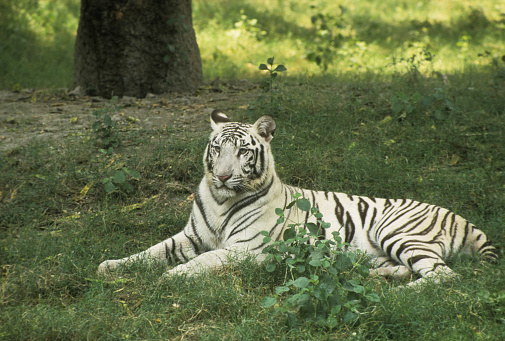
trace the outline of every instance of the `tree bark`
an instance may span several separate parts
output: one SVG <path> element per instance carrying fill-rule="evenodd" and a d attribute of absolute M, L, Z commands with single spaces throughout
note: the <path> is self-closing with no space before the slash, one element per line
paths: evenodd
<path fill-rule="evenodd" d="M 191 0 L 81 0 L 81 11 L 74 52 L 74 84 L 87 94 L 110 98 L 114 96 L 125 96 L 144 97 L 148 93 L 178 92 L 195 90 L 202 81 L 201 59 L 192 23 Z"/>

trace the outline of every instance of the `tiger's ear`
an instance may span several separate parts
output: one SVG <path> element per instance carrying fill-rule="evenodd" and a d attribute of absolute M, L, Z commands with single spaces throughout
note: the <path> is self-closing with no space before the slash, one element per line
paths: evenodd
<path fill-rule="evenodd" d="M 272 139 L 275 131 L 276 129 L 276 124 L 274 120 L 271 116 L 265 115 L 259 118 L 255 123 L 253 127 L 257 132 L 257 133 L 265 139 L 265 141 L 269 143 Z"/>
<path fill-rule="evenodd" d="M 213 130 L 218 130 L 220 125 L 220 124 L 228 122 L 230 122 L 230 120 L 221 110 L 217 109 L 211 113 L 211 126 Z"/>

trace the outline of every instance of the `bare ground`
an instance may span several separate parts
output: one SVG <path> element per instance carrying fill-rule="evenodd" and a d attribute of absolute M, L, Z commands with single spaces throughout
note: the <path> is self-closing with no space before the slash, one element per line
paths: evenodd
<path fill-rule="evenodd" d="M 28 144 L 34 140 L 53 140 L 72 135 L 83 134 L 91 128 L 94 119 L 92 112 L 97 109 L 107 107 L 110 101 L 99 97 L 79 96 L 65 90 L 52 91 L 28 89 L 16 92 L 4 90 L 0 90 L 0 151 L 8 152 Z M 112 118 L 120 124 L 134 124 L 147 130 L 171 126 L 182 131 L 204 133 L 208 132 L 208 118 L 211 111 L 218 108 L 231 114 L 238 109 L 246 108 L 250 101 L 258 97 L 257 85 L 245 80 L 237 81 L 219 81 L 204 85 L 197 92 L 190 94 L 179 94 L 149 95 L 142 99 L 127 97 L 120 98 L 116 103 L 123 108 Z"/>

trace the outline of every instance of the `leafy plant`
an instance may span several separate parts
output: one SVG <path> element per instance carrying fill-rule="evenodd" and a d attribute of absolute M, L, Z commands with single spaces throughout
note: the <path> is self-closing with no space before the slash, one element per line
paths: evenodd
<path fill-rule="evenodd" d="M 413 82 L 420 80 L 422 77 L 421 68 L 428 63 L 432 63 L 435 56 L 428 50 L 423 48 L 421 51 L 412 54 L 410 57 L 397 59 L 398 58 L 393 57 L 392 65 L 396 67 L 396 66 L 400 65 L 405 67 L 410 81 Z"/>
<path fill-rule="evenodd" d="M 103 178 L 102 183 L 104 184 L 104 188 L 107 193 L 110 194 L 116 190 L 122 190 L 128 192 L 133 191 L 133 186 L 127 181 L 128 177 L 138 180 L 140 179 L 140 174 L 138 171 L 129 169 L 124 165 L 115 171 L 113 175 Z"/>
<path fill-rule="evenodd" d="M 92 127 L 95 134 L 100 141 L 102 147 L 97 150 L 102 154 L 103 158 L 101 161 L 102 165 L 100 172 L 101 176 L 106 175 L 101 181 L 104 186 L 105 191 L 110 194 L 116 190 L 120 190 L 130 192 L 133 190 L 133 186 L 128 182 L 128 178 L 140 179 L 140 172 L 128 169 L 123 163 L 116 164 L 116 161 L 121 158 L 121 154 L 116 154 L 114 148 L 118 147 L 121 143 L 121 137 L 117 130 L 117 124 L 112 119 L 111 115 L 116 112 L 120 112 L 120 106 L 116 105 L 117 97 L 115 96 L 110 101 L 110 105 L 104 108 L 98 109 L 92 112 L 96 119 Z"/>
<path fill-rule="evenodd" d="M 260 64 L 259 69 L 263 71 L 268 71 L 269 77 L 262 82 L 260 86 L 263 90 L 264 92 L 268 92 L 272 93 L 275 89 L 275 80 L 277 77 L 279 72 L 283 72 L 287 71 L 287 68 L 283 65 L 279 64 L 274 69 L 274 57 L 272 57 L 267 59 L 267 64 Z"/>
<path fill-rule="evenodd" d="M 337 55 L 337 51 L 341 46 L 343 41 L 345 40 L 344 31 L 347 27 L 343 19 L 343 15 L 346 10 L 343 6 L 339 6 L 340 8 L 338 15 L 319 12 L 311 16 L 311 22 L 313 26 L 315 34 L 309 46 L 305 55 L 306 59 L 317 64 L 323 71 L 326 71 Z M 316 9 L 316 7 L 311 5 L 312 9 Z"/>
<path fill-rule="evenodd" d="M 275 295 L 262 299 L 262 307 L 267 308 L 275 306 L 275 312 L 286 314 L 290 324 L 296 323 L 297 315 L 303 320 L 314 322 L 318 325 L 334 328 L 342 322 L 350 324 L 356 322 L 366 309 L 369 304 L 379 302 L 379 296 L 373 292 L 366 284 L 364 280 L 369 274 L 369 269 L 366 265 L 366 256 L 360 252 L 352 252 L 347 250 L 349 244 L 343 242 L 338 232 L 332 232 L 332 239 L 322 239 L 322 230 L 330 227 L 329 223 L 323 221 L 323 216 L 316 207 L 312 207 L 309 201 L 298 193 L 293 196 L 293 201 L 285 208 L 289 210 L 294 207 L 303 212 L 307 212 L 309 218 L 315 218 L 315 222 L 293 222 L 284 233 L 282 240 L 276 241 L 264 248 L 263 252 L 267 254 L 266 261 L 266 270 L 272 272 L 282 268 L 285 272 L 285 280 L 283 284 L 275 288 Z M 283 209 L 277 208 L 275 212 L 279 217 L 276 223 L 281 224 L 285 222 L 286 216 Z M 262 231 L 265 243 L 270 243 L 271 239 L 268 231 Z"/>
<path fill-rule="evenodd" d="M 100 140 L 102 148 L 118 147 L 121 141 L 121 137 L 117 130 L 117 124 L 112 119 L 111 114 L 119 112 L 121 108 L 116 104 L 118 97 L 114 96 L 110 101 L 110 105 L 104 108 L 94 110 L 92 114 L 95 118 L 92 128 L 98 140 Z"/>
<path fill-rule="evenodd" d="M 445 117 L 445 112 L 449 110 L 457 110 L 451 99 L 448 96 L 446 90 L 442 88 L 435 88 L 433 93 L 422 96 L 417 92 L 411 95 L 401 92 L 395 95 L 390 98 L 391 108 L 394 114 L 398 115 L 398 120 L 404 120 L 416 111 L 424 110 L 425 114 L 437 120 L 443 120 Z"/>
<path fill-rule="evenodd" d="M 409 95 L 403 92 L 400 92 L 396 95 L 392 96 L 390 100 L 392 107 L 393 113 L 399 115 L 397 119 L 404 119 L 416 109 L 417 104 L 421 98 L 421 94 L 420 96 L 418 92 L 411 95 Z"/>
<path fill-rule="evenodd" d="M 240 11 L 240 20 L 234 23 L 234 26 L 239 33 L 243 33 L 255 38 L 260 42 L 267 34 L 267 32 L 261 28 L 259 24 L 257 19 L 251 19 L 246 15 L 244 10 L 242 8 Z"/>
<path fill-rule="evenodd" d="M 279 85 L 277 79 L 279 73 L 287 71 L 287 68 L 281 64 L 274 66 L 274 57 L 272 57 L 267 59 L 267 64 L 259 64 L 259 70 L 264 71 L 268 71 L 268 77 L 261 82 L 260 87 L 266 95 L 266 93 L 270 94 L 267 96 L 263 94 L 250 105 L 250 110 L 258 109 L 261 111 L 268 111 L 273 114 L 285 110 L 281 104 L 282 90 Z"/>

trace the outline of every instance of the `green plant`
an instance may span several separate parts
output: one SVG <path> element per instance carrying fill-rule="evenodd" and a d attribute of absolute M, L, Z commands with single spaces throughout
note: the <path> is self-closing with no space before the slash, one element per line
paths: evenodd
<path fill-rule="evenodd" d="M 109 106 L 96 110 L 92 113 L 95 118 L 92 128 L 102 147 L 98 149 L 102 156 L 101 165 L 99 172 L 100 176 L 104 176 L 101 180 L 105 190 L 109 195 L 116 190 L 120 190 L 130 192 L 133 190 L 133 186 L 127 181 L 129 177 L 137 180 L 141 177 L 138 171 L 128 169 L 123 163 L 115 164 L 121 158 L 121 154 L 115 154 L 115 150 L 121 143 L 121 136 L 117 129 L 117 124 L 112 119 L 111 114 L 119 112 L 121 108 L 116 104 L 117 96 L 114 96 L 110 101 Z"/>
<path fill-rule="evenodd" d="M 304 320 L 314 322 L 319 325 L 334 328 L 342 322 L 350 324 L 356 322 L 366 309 L 369 303 L 379 303 L 379 296 L 370 289 L 364 280 L 369 274 L 369 269 L 366 265 L 366 258 L 362 252 L 352 252 L 347 250 L 349 244 L 343 242 L 338 232 L 332 232 L 333 239 L 322 239 L 321 231 L 330 227 L 330 224 L 323 221 L 323 216 L 316 207 L 311 207 L 310 202 L 298 193 L 293 196 L 293 201 L 285 208 L 290 209 L 295 205 L 300 211 L 307 212 L 309 218 L 315 218 L 316 223 L 308 222 L 303 223 L 295 222 L 288 225 L 288 229 L 284 232 L 283 239 L 276 241 L 264 248 L 263 252 L 267 254 L 266 259 L 266 270 L 272 272 L 279 268 L 284 269 L 285 273 L 285 280 L 283 285 L 276 287 L 274 296 L 266 297 L 262 300 L 262 307 L 267 308 L 277 305 L 274 311 L 286 314 L 290 324 L 297 322 L 295 312 Z M 276 223 L 283 224 L 286 218 L 283 209 L 277 208 L 276 213 L 279 217 Z M 268 244 L 271 240 L 268 231 L 263 231 L 264 242 Z"/>
<path fill-rule="evenodd" d="M 118 147 L 121 142 L 121 138 L 120 133 L 117 132 L 117 124 L 112 119 L 111 114 L 119 112 L 121 108 L 116 103 L 118 97 L 114 96 L 110 101 L 110 105 L 104 108 L 94 110 L 92 114 L 95 118 L 92 128 L 95 134 L 96 138 L 100 140 L 102 148 Z"/>
<path fill-rule="evenodd" d="M 405 67 L 408 76 L 410 81 L 413 82 L 420 80 L 422 76 L 421 68 L 426 65 L 432 65 L 433 59 L 436 56 L 426 49 L 424 48 L 420 51 L 412 54 L 410 57 L 397 59 L 396 57 L 393 57 L 393 61 L 391 65 L 395 66 L 395 67 L 399 65 Z M 413 44 L 412 46 L 417 46 L 417 44 Z"/>
<path fill-rule="evenodd" d="M 258 25 L 258 19 L 251 19 L 246 15 L 244 10 L 242 8 L 240 11 L 240 20 L 234 23 L 235 28 L 239 34 L 245 34 L 250 36 L 254 38 L 259 41 L 260 41 L 267 35 L 266 31 L 262 29 L 260 25 Z"/>
<path fill-rule="evenodd" d="M 275 81 L 277 77 L 279 72 L 284 72 L 288 69 L 283 65 L 279 64 L 274 69 L 274 57 L 272 57 L 267 59 L 267 64 L 259 64 L 259 70 L 268 71 L 269 78 L 263 80 L 260 86 L 263 91 L 272 93 L 276 90 Z"/>
<path fill-rule="evenodd" d="M 319 12 L 311 16 L 311 21 L 315 35 L 310 41 L 305 56 L 306 59 L 317 64 L 323 71 L 327 71 L 328 67 L 330 66 L 337 55 L 337 50 L 342 46 L 342 42 L 346 39 L 344 31 L 348 28 L 343 18 L 343 15 L 347 10 L 340 4 L 338 15 Z M 312 9 L 316 9 L 316 7 L 311 5 Z"/>
<path fill-rule="evenodd" d="M 111 176 L 107 176 L 102 179 L 102 184 L 104 184 L 104 188 L 107 193 L 110 194 L 116 190 L 122 190 L 128 192 L 133 191 L 133 186 L 127 181 L 128 177 L 138 180 L 140 179 L 140 174 L 138 171 L 129 169 L 125 166 L 120 164 L 120 165 L 114 168 L 114 172 Z M 112 146 L 109 150 L 100 149 L 99 151 L 107 157 L 105 159 L 109 166 L 105 166 L 105 169 L 111 168 L 112 164 L 115 162 L 116 158 L 112 157 L 113 148 L 112 150 Z"/>
<path fill-rule="evenodd" d="M 413 112 L 416 108 L 417 104 L 421 98 L 421 96 L 418 92 L 411 95 L 409 95 L 403 92 L 399 92 L 399 93 L 395 95 L 390 98 L 391 108 L 394 114 L 399 115 L 398 118 L 400 120 L 404 119 Z"/>
<path fill-rule="evenodd" d="M 408 118 L 412 118 L 413 112 L 423 110 L 426 116 L 432 117 L 437 120 L 444 120 L 446 111 L 457 110 L 452 101 L 447 94 L 447 91 L 443 88 L 435 88 L 433 93 L 422 96 L 417 92 L 411 95 L 401 92 L 398 93 L 390 98 L 391 108 L 394 114 L 398 115 L 398 120 L 404 120 Z"/>
<path fill-rule="evenodd" d="M 261 95 L 255 101 L 251 102 L 250 110 L 258 109 L 261 111 L 267 111 L 273 114 L 283 111 L 284 109 L 281 104 L 282 90 L 278 83 L 277 78 L 279 73 L 287 71 L 287 69 L 284 65 L 280 64 L 274 67 L 274 57 L 272 57 L 267 59 L 267 64 L 259 64 L 259 70 L 264 71 L 268 71 L 268 77 L 261 82 L 260 87 L 263 91 L 265 93 Z M 269 93 L 268 96 L 264 94 Z"/>

